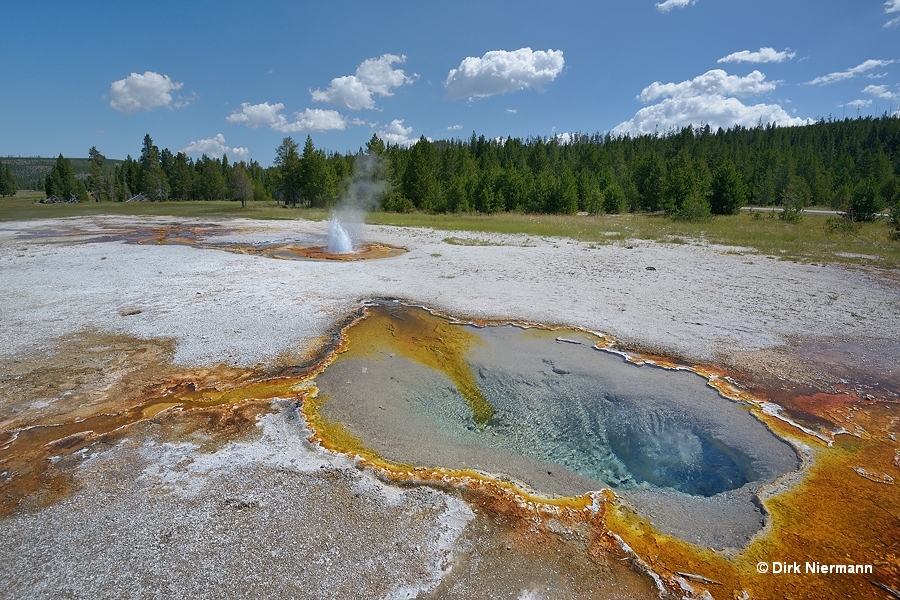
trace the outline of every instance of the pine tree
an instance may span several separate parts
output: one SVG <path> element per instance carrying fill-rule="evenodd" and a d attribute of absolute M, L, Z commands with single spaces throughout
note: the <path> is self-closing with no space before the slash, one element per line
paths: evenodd
<path fill-rule="evenodd" d="M 75 200 L 79 202 L 87 201 L 88 197 L 87 189 L 83 183 L 75 177 L 71 162 L 60 154 L 54 166 L 45 178 L 45 191 L 47 198 L 55 197 L 60 200 L 67 201 Z"/>
<path fill-rule="evenodd" d="M 168 174 L 168 178 L 170 183 L 170 195 L 173 199 L 180 200 L 187 200 L 192 199 L 195 185 L 195 171 L 191 159 L 184 152 L 180 152 L 172 158 L 172 165 Z"/>
<path fill-rule="evenodd" d="M 647 211 L 663 210 L 664 191 L 666 172 L 665 164 L 660 156 L 655 152 L 650 152 L 644 156 L 636 166 L 633 179 L 638 195 L 639 209 Z"/>
<path fill-rule="evenodd" d="M 332 172 L 326 160 L 324 153 L 315 148 L 311 136 L 307 136 L 303 151 L 299 161 L 299 186 L 301 196 L 310 207 L 326 207 L 333 199 L 336 186 Z"/>
<path fill-rule="evenodd" d="M 220 160 L 213 159 L 204 154 L 195 164 L 194 193 L 195 198 L 203 200 L 217 200 L 226 198 L 228 195 L 228 183 L 225 178 Z"/>
<path fill-rule="evenodd" d="M 593 172 L 586 168 L 580 170 L 577 175 L 578 187 L 579 209 L 590 214 L 595 214 L 601 212 L 602 208 L 603 196 L 597 177 Z"/>
<path fill-rule="evenodd" d="M 740 174 L 732 161 L 726 159 L 719 164 L 714 175 L 712 183 L 712 193 L 710 197 L 711 213 L 720 215 L 737 214 L 742 206 L 747 202 L 747 189 Z"/>
<path fill-rule="evenodd" d="M 97 149 L 94 145 L 89 150 L 90 168 L 91 170 L 88 179 L 88 190 L 96 202 L 108 199 L 108 182 L 102 173 L 103 169 L 105 158 Z"/>
<path fill-rule="evenodd" d="M 569 167 L 565 167 L 557 180 L 554 192 L 552 205 L 548 212 L 554 213 L 571 214 L 575 214 L 578 209 L 578 191 L 576 179 Z"/>
<path fill-rule="evenodd" d="M 436 149 L 432 143 L 423 136 L 409 151 L 409 163 L 402 177 L 401 186 L 402 194 L 418 209 L 430 212 L 439 208 L 441 192 L 437 177 L 439 163 Z"/>
<path fill-rule="evenodd" d="M 624 212 L 627 207 L 626 195 L 620 184 L 614 180 L 606 187 L 603 193 L 603 201 L 602 205 L 603 211 L 609 214 L 618 214 Z"/>
<path fill-rule="evenodd" d="M 301 194 L 299 177 L 300 169 L 300 161 L 297 143 L 290 137 L 285 137 L 276 151 L 275 164 L 277 169 L 276 191 L 286 205 L 296 206 Z"/>
<path fill-rule="evenodd" d="M 169 184 L 160 162 L 160 153 L 158 147 L 153 144 L 151 137 L 148 133 L 144 138 L 140 161 L 140 189 L 146 195 L 148 199 L 154 201 L 167 199 L 169 195 Z"/>
<path fill-rule="evenodd" d="M 374 133 L 371 139 L 367 142 L 366 147 L 366 153 L 370 155 L 374 154 L 379 155 L 383 155 L 386 150 L 384 141 L 375 134 Z"/>
<path fill-rule="evenodd" d="M 0 196 L 15 196 L 17 192 L 17 181 L 10 165 L 3 165 L 1 160 L 0 162 Z"/>

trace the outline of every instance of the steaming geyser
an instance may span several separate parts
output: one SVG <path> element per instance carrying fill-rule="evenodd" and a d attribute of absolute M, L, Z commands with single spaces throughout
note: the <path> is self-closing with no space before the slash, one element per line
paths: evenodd
<path fill-rule="evenodd" d="M 278 258 L 293 259 L 298 258 L 351 261 L 390 257 L 403 253 L 405 249 L 374 242 L 364 242 L 363 228 L 366 213 L 377 208 L 380 196 L 384 190 L 385 184 L 383 175 L 379 169 L 378 156 L 360 155 L 354 159 L 354 173 L 341 200 L 336 205 L 329 219 L 326 245 L 300 248 L 285 246 L 265 249 L 266 253 Z"/>
<path fill-rule="evenodd" d="M 348 254 L 356 252 L 354 241 L 347 230 L 338 219 L 337 215 L 333 214 L 329 221 L 329 232 L 328 241 L 326 249 L 328 253 L 335 254 Z"/>
<path fill-rule="evenodd" d="M 380 168 L 378 156 L 374 155 L 360 155 L 355 158 L 353 177 L 348 183 L 344 196 L 337 205 L 329 220 L 329 233 L 326 249 L 329 254 L 351 254 L 359 251 L 360 235 L 365 213 L 378 207 L 379 197 L 383 192 L 385 184 Z"/>

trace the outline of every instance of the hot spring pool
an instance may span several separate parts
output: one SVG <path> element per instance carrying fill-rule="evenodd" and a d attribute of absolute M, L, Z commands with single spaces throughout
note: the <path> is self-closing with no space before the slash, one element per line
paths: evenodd
<path fill-rule="evenodd" d="M 389 461 L 419 466 L 477 470 L 519 482 L 541 494 L 571 496 L 607 487 L 655 518 L 658 526 L 691 541 L 720 546 L 741 546 L 765 521 L 755 495 L 762 486 L 799 467 L 796 451 L 751 414 L 747 406 L 722 397 L 704 378 L 690 371 L 629 363 L 619 354 L 596 347 L 603 339 L 579 330 L 551 330 L 510 325 L 472 326 L 436 316 L 422 309 L 387 303 L 372 306 L 367 316 L 346 330 L 347 348 L 316 379 L 324 418 L 339 422 L 364 445 Z"/>

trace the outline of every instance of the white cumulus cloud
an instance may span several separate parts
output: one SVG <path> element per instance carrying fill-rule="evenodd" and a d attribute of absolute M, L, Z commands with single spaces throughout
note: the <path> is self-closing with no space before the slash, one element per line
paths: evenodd
<path fill-rule="evenodd" d="M 484 97 L 527 89 L 541 89 L 543 85 L 552 81 L 563 70 L 564 64 L 563 50 L 534 51 L 528 47 L 513 51 L 496 50 L 487 52 L 481 57 L 466 57 L 457 68 L 450 71 L 444 84 L 450 98 L 467 98 Z"/>
<path fill-rule="evenodd" d="M 284 107 L 283 103 L 270 104 L 266 102 L 254 105 L 244 101 L 241 105 L 241 110 L 234 112 L 226 118 L 227 123 L 244 124 L 251 128 L 256 129 L 261 126 L 266 126 L 274 128 L 275 124 L 287 120 L 280 114 Z"/>
<path fill-rule="evenodd" d="M 667 12 L 675 8 L 683 8 L 691 5 L 696 4 L 697 0 L 666 0 L 660 3 L 656 3 L 655 5 L 658 10 L 662 12 Z"/>
<path fill-rule="evenodd" d="M 667 83 L 655 82 L 644 89 L 638 97 L 641 101 L 648 102 L 666 96 L 677 97 L 715 94 L 746 97 L 774 90 L 776 86 L 776 82 L 767 82 L 764 74 L 759 71 L 755 70 L 746 76 L 733 76 L 720 69 L 714 69 L 687 81 L 676 83 Z"/>
<path fill-rule="evenodd" d="M 127 77 L 113 82 L 110 87 L 110 106 L 117 111 L 128 114 L 143 110 L 151 111 L 159 107 L 167 107 L 172 105 L 173 99 L 172 92 L 183 88 L 183 83 L 173 81 L 169 76 L 146 70 L 144 74 L 132 73 Z M 185 106 L 190 100 L 178 103 L 178 107 Z"/>
<path fill-rule="evenodd" d="M 388 143 L 408 147 L 413 145 L 418 142 L 419 137 L 411 137 L 414 128 L 404 126 L 404 120 L 400 119 L 395 119 L 386 127 L 377 131 L 378 137 Z"/>
<path fill-rule="evenodd" d="M 283 133 L 306 132 L 317 132 L 346 129 L 349 124 L 358 124 L 358 121 L 350 121 L 335 110 L 312 109 L 308 108 L 303 111 L 295 113 L 293 122 L 281 113 L 284 108 L 283 102 L 272 104 L 265 102 L 258 104 L 252 104 L 244 102 L 239 110 L 226 117 L 227 123 L 242 124 L 254 129 L 264 126 Z"/>
<path fill-rule="evenodd" d="M 294 113 L 295 119 L 280 125 L 277 130 L 283 132 L 318 132 L 336 130 L 344 130 L 348 125 L 348 120 L 342 115 L 336 111 L 332 110 L 314 109 L 308 108 L 303 111 Z"/>
<path fill-rule="evenodd" d="M 358 66 L 355 74 L 335 78 L 325 90 L 314 90 L 310 92 L 314 101 L 330 103 L 350 110 L 375 109 L 375 96 L 388 97 L 393 95 L 393 89 L 414 82 L 417 75 L 407 76 L 403 70 L 393 68 L 394 63 L 405 63 L 406 57 L 402 55 L 385 54 L 380 57 L 367 59 Z"/>
<path fill-rule="evenodd" d="M 228 155 L 239 160 L 247 160 L 249 157 L 249 150 L 244 147 L 231 147 L 227 145 L 224 135 L 220 133 L 213 137 L 190 142 L 186 147 L 180 151 L 186 154 L 204 154 L 213 158 L 220 158 L 224 155 Z"/>
<path fill-rule="evenodd" d="M 879 60 L 871 59 L 844 71 L 830 73 L 826 75 L 818 77 L 808 82 L 809 85 L 824 85 L 856 77 L 856 76 L 876 68 L 884 67 L 893 64 L 897 60 Z"/>
<path fill-rule="evenodd" d="M 721 70 L 712 70 L 691 80 L 678 83 L 665 83 L 655 82 L 642 91 L 638 99 L 644 102 L 660 101 L 639 110 L 633 118 L 620 124 L 612 130 L 615 135 L 638 135 L 660 133 L 689 126 L 707 124 L 713 129 L 721 128 L 726 129 L 735 125 L 754 127 L 759 123 L 783 125 L 800 125 L 808 121 L 790 116 L 779 104 L 746 104 L 738 98 L 761 94 L 775 89 L 776 83 L 765 81 L 765 75 L 756 70 L 745 77 L 732 76 Z"/>
<path fill-rule="evenodd" d="M 738 125 L 745 127 L 753 127 L 760 123 L 786 126 L 806 124 L 809 120 L 792 117 L 778 105 L 765 104 L 747 105 L 736 98 L 728 98 L 718 95 L 677 98 L 668 98 L 658 104 L 643 108 L 630 120 L 622 123 L 613 129 L 613 135 L 628 134 L 635 135 L 659 133 L 692 125 L 708 124 L 714 130 L 720 127 L 724 129 Z"/>
<path fill-rule="evenodd" d="M 717 62 L 722 63 L 738 62 L 763 63 L 782 62 L 787 59 L 793 59 L 797 54 L 787 49 L 783 51 L 777 51 L 773 48 L 769 47 L 762 47 L 759 51 L 753 52 L 746 50 L 733 53 L 719 59 Z"/>

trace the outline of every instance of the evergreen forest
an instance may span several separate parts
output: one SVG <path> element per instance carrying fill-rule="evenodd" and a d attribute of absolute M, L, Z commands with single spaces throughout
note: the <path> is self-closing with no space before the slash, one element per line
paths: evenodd
<path fill-rule="evenodd" d="M 138 159 L 127 158 L 110 172 L 97 148 L 90 148 L 91 172 L 84 178 L 75 177 L 62 155 L 46 178 L 47 196 L 96 201 L 126 201 L 139 194 L 143 200 L 275 200 L 285 205 L 327 208 L 338 202 L 352 177 L 357 154 L 379 157 L 376 175 L 387 183 L 379 200 L 382 211 L 493 213 L 505 211 L 566 214 L 642 212 L 666 214 L 676 219 L 699 220 L 714 214 L 734 214 L 744 205 L 783 207 L 787 212 L 814 205 L 840 210 L 853 221 L 871 220 L 883 209 L 900 205 L 900 116 L 872 118 L 821 121 L 800 127 L 759 126 L 712 130 L 708 126 L 646 136 L 575 135 L 565 140 L 543 137 L 490 139 L 472 134 L 471 138 L 434 141 L 422 137 L 410 147 L 387 144 L 375 135 L 356 153 L 341 154 L 317 149 L 308 135 L 303 146 L 287 136 L 276 150 L 275 164 L 264 168 L 255 161 L 230 163 L 228 157 L 192 159 L 184 154 L 157 148 L 146 134 Z"/>

